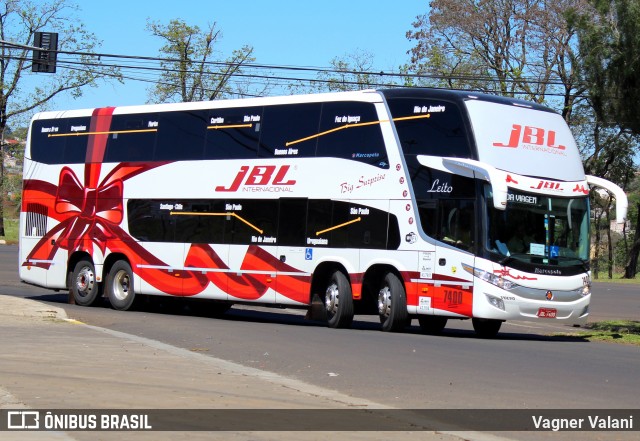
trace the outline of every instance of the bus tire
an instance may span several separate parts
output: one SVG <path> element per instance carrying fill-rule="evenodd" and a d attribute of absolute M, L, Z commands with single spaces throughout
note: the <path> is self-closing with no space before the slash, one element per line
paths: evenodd
<path fill-rule="evenodd" d="M 82 306 L 91 306 L 99 299 L 100 287 L 96 279 L 95 268 L 92 262 L 86 259 L 83 259 L 77 262 L 70 277 L 69 284 L 69 288 L 74 300 L 75 304 Z"/>
<path fill-rule="evenodd" d="M 395 274 L 390 272 L 385 275 L 378 294 L 378 311 L 383 331 L 390 332 L 400 331 L 405 328 L 408 323 L 408 317 L 406 297 L 406 293 L 403 284 Z"/>
<path fill-rule="evenodd" d="M 125 261 L 121 260 L 116 262 L 111 268 L 108 274 L 105 288 L 107 291 L 107 296 L 113 309 L 120 310 L 127 310 L 131 308 L 135 299 L 133 279 L 133 274 L 130 265 Z"/>
<path fill-rule="evenodd" d="M 330 328 L 347 328 L 351 326 L 354 315 L 354 308 L 351 287 L 348 279 L 343 272 L 336 270 L 331 274 L 325 291 L 324 304 L 327 317 L 327 323 Z"/>
<path fill-rule="evenodd" d="M 498 333 L 500 329 L 502 322 L 501 320 L 474 318 L 472 320 L 473 327 L 477 336 L 481 338 L 491 338 L 495 337 Z"/>
<path fill-rule="evenodd" d="M 428 334 L 440 334 L 446 326 L 448 320 L 447 317 L 437 316 L 429 316 L 421 315 L 418 317 L 419 325 L 422 331 Z"/>

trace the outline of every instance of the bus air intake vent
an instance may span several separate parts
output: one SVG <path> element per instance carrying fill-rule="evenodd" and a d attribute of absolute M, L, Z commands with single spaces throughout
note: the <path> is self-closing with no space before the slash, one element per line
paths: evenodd
<path fill-rule="evenodd" d="M 35 203 L 29 203 L 27 206 L 25 229 L 24 236 L 31 237 L 43 237 L 47 230 L 48 208 L 43 205 Z"/>

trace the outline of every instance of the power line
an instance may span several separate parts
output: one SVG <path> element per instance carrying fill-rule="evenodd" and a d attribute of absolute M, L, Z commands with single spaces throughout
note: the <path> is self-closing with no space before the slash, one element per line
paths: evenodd
<path fill-rule="evenodd" d="M 237 63 L 226 61 L 193 61 L 193 63 L 202 64 L 224 68 L 238 66 L 243 69 L 268 70 L 315 73 L 316 75 L 323 74 L 354 75 L 367 75 L 382 78 L 397 78 L 401 80 L 436 80 L 459 81 L 505 83 L 534 84 L 552 86 L 564 86 L 561 80 L 541 80 L 537 78 L 524 76 L 517 79 L 507 78 L 498 78 L 494 76 L 433 74 L 374 71 L 345 70 L 326 67 L 319 67 L 249 63 Z M 168 71 L 167 67 L 161 67 L 163 63 L 179 63 L 184 60 L 172 58 L 104 53 L 97 53 L 77 51 L 66 51 L 58 50 L 57 54 L 96 58 L 100 60 L 107 58 L 127 60 L 157 62 L 162 63 L 157 67 L 152 67 L 136 65 L 96 63 L 93 65 L 130 69 Z M 0 39 L 0 46 L 18 48 L 25 50 L 41 49 L 30 46 L 7 42 Z M 323 82 L 323 80 L 314 80 L 304 77 L 275 77 L 269 74 L 269 78 L 283 80 L 318 82 Z M 170 71 L 181 73 L 194 73 L 194 71 L 186 70 L 185 71 L 170 69 Z M 374 86 L 389 85 L 388 82 L 378 81 Z M 74 63 L 88 65 L 93 64 L 88 61 L 80 61 Z M 253 78 L 261 78 L 261 75 L 254 74 Z M 70 64 L 74 61 L 65 61 Z M 59 57 L 58 62 L 63 62 Z"/>

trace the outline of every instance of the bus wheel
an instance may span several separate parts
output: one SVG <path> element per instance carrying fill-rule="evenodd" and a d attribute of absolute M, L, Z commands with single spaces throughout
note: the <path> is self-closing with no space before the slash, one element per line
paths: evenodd
<path fill-rule="evenodd" d="M 132 305 L 135 299 L 135 295 L 133 287 L 133 274 L 130 265 L 125 261 L 120 260 L 115 263 L 108 274 L 105 288 L 107 291 L 107 295 L 112 307 L 117 310 L 128 310 Z"/>
<path fill-rule="evenodd" d="M 501 320 L 483 319 L 477 318 L 473 318 L 472 321 L 473 327 L 478 337 L 485 338 L 491 338 L 495 337 L 498 333 L 500 329 L 502 322 Z"/>
<path fill-rule="evenodd" d="M 396 275 L 392 273 L 387 273 L 384 279 L 378 294 L 378 310 L 383 331 L 398 331 L 403 329 L 408 323 L 408 315 L 407 310 L 406 295 L 404 287 L 402 283 Z"/>
<path fill-rule="evenodd" d="M 83 306 L 90 306 L 95 303 L 99 296 L 99 285 L 96 279 L 94 263 L 84 259 L 77 262 L 71 275 L 69 286 L 72 295 L 76 304 Z"/>
<path fill-rule="evenodd" d="M 337 270 L 332 273 L 325 292 L 324 303 L 327 316 L 327 322 L 329 327 L 334 328 L 345 328 L 350 326 L 353 320 L 354 312 L 353 300 L 350 283 L 344 273 Z"/>
<path fill-rule="evenodd" d="M 421 330 L 428 334 L 440 334 L 446 326 L 448 320 L 446 317 L 438 316 L 430 316 L 420 315 L 418 319 Z"/>

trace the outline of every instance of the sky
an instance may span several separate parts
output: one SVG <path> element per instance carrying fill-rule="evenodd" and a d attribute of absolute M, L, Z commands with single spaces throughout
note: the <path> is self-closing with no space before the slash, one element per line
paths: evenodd
<path fill-rule="evenodd" d="M 190 25 L 197 25 L 202 29 L 215 22 L 222 35 L 217 45 L 220 61 L 226 59 L 234 50 L 246 45 L 254 46 L 255 63 L 273 65 L 328 67 L 333 57 L 343 57 L 356 51 L 365 51 L 372 54 L 376 70 L 397 70 L 399 66 L 410 61 L 407 53 L 415 43 L 407 40 L 406 36 L 417 16 L 426 13 L 429 2 L 416 0 L 377 1 L 369 0 L 326 0 L 311 2 L 300 0 L 216 0 L 148 1 L 126 0 L 78 0 L 80 9 L 78 16 L 90 32 L 104 43 L 96 52 L 140 56 L 158 56 L 162 41 L 145 30 L 148 20 L 168 24 L 171 19 L 180 18 Z M 124 84 L 113 81 L 95 88 L 87 88 L 81 98 L 75 99 L 69 95 L 56 98 L 52 106 L 56 110 L 144 104 L 148 99 L 148 90 L 152 84 L 136 81 L 128 81 Z"/>

